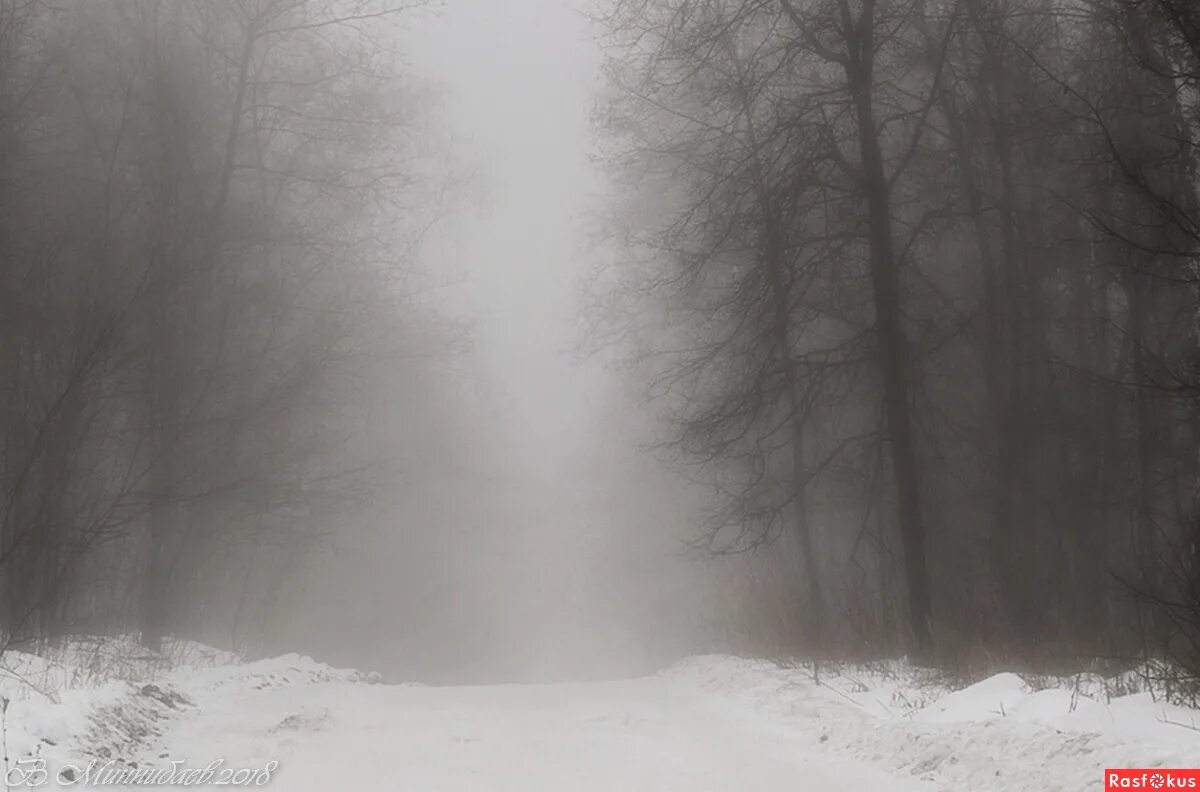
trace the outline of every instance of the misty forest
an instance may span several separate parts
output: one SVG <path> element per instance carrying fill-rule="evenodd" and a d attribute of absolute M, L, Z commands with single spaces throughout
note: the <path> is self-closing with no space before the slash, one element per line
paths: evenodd
<path fill-rule="evenodd" d="M 881 789 L 1091 790 L 1200 784 L 1200 762 L 1200 2 L 1166 0 L 0 0 L 0 692 L 5 782 L 12 789 L 89 784 L 379 789 Z M 1164 768 L 1163 775 L 1124 778 L 1115 768 Z"/>

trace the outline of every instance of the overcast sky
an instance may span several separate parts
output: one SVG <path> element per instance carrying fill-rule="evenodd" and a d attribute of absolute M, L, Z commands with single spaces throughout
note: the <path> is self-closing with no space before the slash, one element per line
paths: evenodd
<path fill-rule="evenodd" d="M 488 490 L 482 525 L 462 527 L 472 535 L 461 558 L 462 579 L 480 581 L 477 606 L 518 643 L 523 662 L 553 666 L 559 653 L 596 654 L 622 645 L 631 610 L 645 606 L 614 547 L 616 535 L 641 528 L 628 512 L 638 497 L 618 480 L 651 463 L 638 452 L 635 434 L 622 428 L 621 384 L 597 360 L 581 364 L 572 353 L 577 343 L 581 280 L 592 266 L 586 255 L 588 212 L 601 181 L 589 160 L 593 138 L 589 124 L 600 56 L 589 21 L 565 0 L 447 0 L 444 8 L 415 26 L 410 58 L 420 72 L 436 81 L 456 166 L 473 176 L 465 197 L 474 205 L 443 222 L 429 251 L 430 265 L 464 277 L 441 297 L 442 305 L 475 323 L 468 370 L 484 420 L 470 446 L 498 485 Z M 612 497 L 619 487 L 626 491 L 623 500 Z"/>
<path fill-rule="evenodd" d="M 589 265 L 584 259 L 584 216 L 597 182 L 589 160 L 591 91 L 597 78 L 598 52 L 587 20 L 565 0 L 448 0 L 444 8 L 419 26 L 413 61 L 441 84 L 445 109 L 460 162 L 474 169 L 479 208 L 454 216 L 441 231 L 448 243 L 438 248 L 444 265 L 465 271 L 465 310 L 478 325 L 473 338 L 488 400 L 502 408 L 506 431 L 518 437 L 522 458 L 547 472 L 561 467 L 579 453 L 579 429 L 587 425 L 587 382 L 597 371 L 573 365 L 567 352 L 575 342 L 579 283 Z"/>

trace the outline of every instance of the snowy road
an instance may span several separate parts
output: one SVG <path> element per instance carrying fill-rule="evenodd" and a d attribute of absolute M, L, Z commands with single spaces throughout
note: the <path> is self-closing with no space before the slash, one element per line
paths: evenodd
<path fill-rule="evenodd" d="M 709 702 L 702 691 L 659 677 L 628 681 L 571 685 L 448 687 L 370 685 L 339 682 L 230 691 L 176 721 L 162 738 L 159 755 L 200 767 L 219 757 L 230 767 L 256 768 L 279 761 L 268 786 L 293 792 L 316 790 L 412 790 L 416 792 L 488 790 L 602 790 L 606 792 L 704 792 L 708 790 L 916 791 L 933 791 L 933 785 L 832 759 L 822 750 L 764 726 L 732 720 Z"/>

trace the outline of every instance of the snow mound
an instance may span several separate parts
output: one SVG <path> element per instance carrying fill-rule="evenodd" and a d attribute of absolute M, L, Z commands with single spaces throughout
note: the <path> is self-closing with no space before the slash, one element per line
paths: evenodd
<path fill-rule="evenodd" d="M 940 723 L 967 721 L 984 721 L 1004 717 L 1016 710 L 1021 703 L 1027 699 L 1031 691 L 1028 685 L 1017 674 L 1001 673 L 943 697 L 920 710 L 915 717 L 919 722 Z"/>
<path fill-rule="evenodd" d="M 354 682 L 373 683 L 375 675 L 348 669 L 339 669 L 298 654 L 286 655 L 244 663 L 219 665 L 208 668 L 181 667 L 166 676 L 172 682 L 193 691 L 215 691 L 225 688 L 262 690 L 275 687 L 330 682 Z"/>
<path fill-rule="evenodd" d="M 161 654 L 150 653 L 129 638 L 73 638 L 43 655 L 13 650 L 0 657 L 0 696 L 9 702 L 4 713 L 8 754 L 13 762 L 33 758 L 45 759 L 49 767 L 77 766 L 89 760 L 136 762 L 163 734 L 167 725 L 199 705 L 217 698 L 236 698 L 248 691 L 331 682 L 372 682 L 372 676 L 351 670 L 337 669 L 297 654 L 244 663 L 233 654 L 192 642 L 169 642 Z M 328 724 L 322 713 L 304 714 L 278 724 L 281 730 L 316 729 Z"/>
<path fill-rule="evenodd" d="M 902 664 L 871 668 L 856 666 L 824 667 L 816 683 L 811 669 L 786 669 L 763 662 L 710 656 L 683 661 L 665 672 L 675 683 L 705 690 L 712 705 L 750 731 L 765 731 L 770 738 L 815 743 L 830 752 L 946 785 L 1003 792 L 1093 791 L 1101 784 L 1104 767 L 1192 767 L 1200 765 L 1200 712 L 1154 701 L 1148 693 L 1116 697 L 1106 702 L 1082 694 L 1077 687 L 1034 690 L 1020 676 L 1006 672 L 953 692 L 940 682 L 924 683 L 919 672 Z"/>

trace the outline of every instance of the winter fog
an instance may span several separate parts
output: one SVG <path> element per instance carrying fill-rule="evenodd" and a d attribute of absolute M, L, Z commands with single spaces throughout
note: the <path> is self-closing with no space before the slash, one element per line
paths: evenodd
<path fill-rule="evenodd" d="M 1200 5 L 1175 0 L 0 0 L 0 738 L 7 786 L 274 786 L 303 789 L 849 789 L 925 792 L 967 785 L 997 792 L 1188 787 L 1200 782 Z"/>
<path fill-rule="evenodd" d="M 436 96 L 429 110 L 439 156 L 433 165 L 450 184 L 445 211 L 424 234 L 417 265 L 430 282 L 415 298 L 433 315 L 460 324 L 464 342 L 435 363 L 428 375 L 452 402 L 445 434 L 435 439 L 449 459 L 412 474 L 412 486 L 348 569 L 340 557 L 329 579 L 338 589 L 352 576 L 371 588 L 348 608 L 369 608 L 373 619 L 359 629 L 347 628 L 342 615 L 331 614 L 327 625 L 305 625 L 336 659 L 402 676 L 489 681 L 607 675 L 653 670 L 687 643 L 698 620 L 696 574 L 683 559 L 677 536 L 687 521 L 687 491 L 682 481 L 661 468 L 646 447 L 651 416 L 634 388 L 611 370 L 613 354 L 597 354 L 585 324 L 586 284 L 607 253 L 595 240 L 595 210 L 605 198 L 605 178 L 594 158 L 591 110 L 601 75 L 597 29 L 575 4 L 534 0 L 500 4 L 477 0 L 420 13 L 399 33 L 406 61 Z"/>

